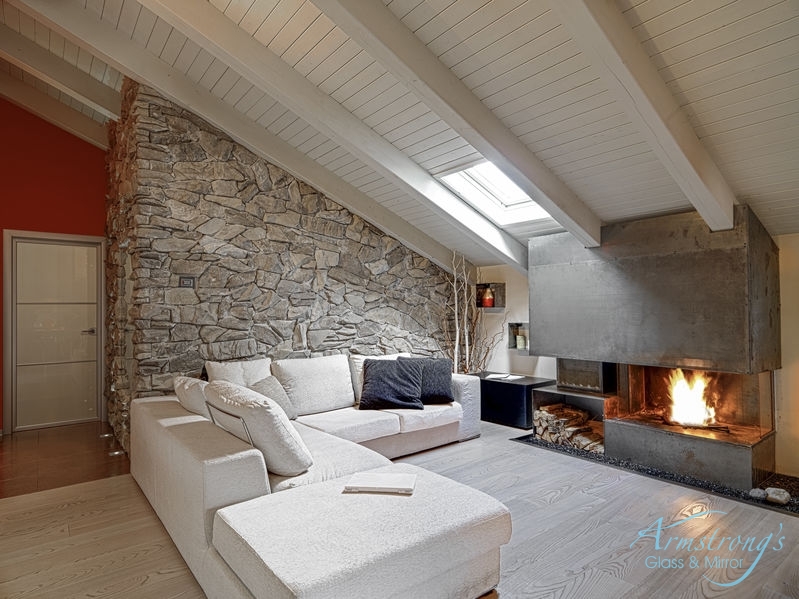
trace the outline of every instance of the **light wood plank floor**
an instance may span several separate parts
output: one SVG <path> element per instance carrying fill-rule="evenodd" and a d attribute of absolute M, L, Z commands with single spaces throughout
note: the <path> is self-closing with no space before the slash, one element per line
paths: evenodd
<path fill-rule="evenodd" d="M 147 501 L 130 475 L 117 476 L 0 500 L 0 598 L 66 599 L 79 597 L 133 599 L 201 599 L 205 596 Z"/>
<path fill-rule="evenodd" d="M 501 500 L 512 511 L 513 537 L 503 549 L 499 598 L 625 599 L 640 598 L 751 598 L 776 599 L 799 598 L 799 517 L 750 505 L 547 450 L 508 441 L 524 432 L 483 422 L 481 439 L 425 452 L 399 460 L 419 465 L 481 490 Z M 712 551 L 656 550 L 653 538 L 638 539 L 638 533 L 662 518 L 663 527 L 709 509 L 722 512 L 695 519 L 662 533 L 662 546 L 671 536 L 696 537 L 696 541 L 718 529 Z M 758 555 L 758 551 L 729 550 L 729 541 L 719 550 L 720 538 L 740 536 L 744 540 L 751 536 L 768 546 L 758 564 L 742 582 L 726 588 L 711 583 L 704 575 L 717 582 L 730 583 L 740 578 Z M 742 568 L 705 568 L 705 558 L 743 558 Z M 682 568 L 664 568 L 657 558 L 683 558 Z M 691 568 L 691 555 L 698 559 L 698 567 Z M 779 536 L 784 536 L 781 549 L 776 550 Z"/>
<path fill-rule="evenodd" d="M 638 598 L 799 598 L 799 518 L 521 444 L 507 441 L 521 431 L 484 422 L 482 438 L 434 450 L 399 460 L 423 466 L 496 496 L 512 510 L 514 532 L 510 543 L 503 548 L 500 599 L 529 598 L 595 599 Z M 202 598 L 201 592 L 140 491 L 129 474 L 69 487 L 0 500 L 0 598 L 68 598 L 72 597 L 123 598 Z M 685 550 L 655 550 L 653 538 L 638 540 L 638 533 L 662 517 L 664 526 L 708 509 L 721 511 L 663 532 L 663 543 L 667 536 L 700 537 L 719 529 L 715 544 L 722 537 L 753 537 L 768 546 L 750 574 L 738 584 L 724 589 L 708 581 L 703 574 L 718 582 L 731 582 L 741 577 L 759 552 L 730 549 L 694 552 L 701 566 L 692 570 Z M 743 557 L 743 568 L 704 567 L 705 556 L 722 558 Z M 668 558 L 683 556 L 683 568 L 647 567 L 647 558 Z M 778 536 L 784 536 L 782 549 L 776 549 Z"/>

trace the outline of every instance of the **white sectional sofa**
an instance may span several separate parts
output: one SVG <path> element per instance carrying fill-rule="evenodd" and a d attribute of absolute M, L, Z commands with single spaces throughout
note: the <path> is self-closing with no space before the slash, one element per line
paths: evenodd
<path fill-rule="evenodd" d="M 288 475 L 271 471 L 265 453 L 207 418 L 194 400 L 172 396 L 138 398 L 131 403 L 130 470 L 208 597 L 222 598 L 423 597 L 475 598 L 491 590 L 499 581 L 499 547 L 510 539 L 510 512 L 499 502 L 481 492 L 407 464 L 393 464 L 387 459 L 479 435 L 479 378 L 466 375 L 452 375 L 453 403 L 426 405 L 424 409 L 361 410 L 355 405 L 361 382 L 362 358 L 341 355 L 266 363 L 291 402 L 276 420 L 286 426 L 313 459 L 305 471 Z M 344 484 L 354 472 L 400 470 L 417 474 L 417 487 L 411 496 L 343 493 Z M 211 380 L 222 375 L 236 379 L 237 385 L 256 384 L 265 364 L 207 365 Z M 210 383 L 224 392 L 226 383 Z"/>

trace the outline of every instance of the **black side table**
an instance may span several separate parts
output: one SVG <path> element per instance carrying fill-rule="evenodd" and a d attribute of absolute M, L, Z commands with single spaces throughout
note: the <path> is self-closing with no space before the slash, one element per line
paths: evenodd
<path fill-rule="evenodd" d="M 481 420 L 528 430 L 533 427 L 533 413 L 532 392 L 534 388 L 555 384 L 554 380 L 545 378 L 524 376 L 520 378 L 487 378 L 492 372 L 482 372 L 477 374 L 481 380 Z"/>

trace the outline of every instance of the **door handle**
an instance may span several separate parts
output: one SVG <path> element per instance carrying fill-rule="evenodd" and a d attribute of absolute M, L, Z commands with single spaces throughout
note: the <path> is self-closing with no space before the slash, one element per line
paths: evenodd
<path fill-rule="evenodd" d="M 94 327 L 90 327 L 92 328 L 85 329 L 80 331 L 82 335 L 83 334 L 94 335 L 96 334 L 96 328 Z"/>

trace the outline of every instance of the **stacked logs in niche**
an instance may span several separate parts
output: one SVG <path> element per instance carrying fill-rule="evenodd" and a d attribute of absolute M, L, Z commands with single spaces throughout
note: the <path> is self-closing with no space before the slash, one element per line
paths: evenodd
<path fill-rule="evenodd" d="M 555 404 L 541 407 L 535 411 L 533 420 L 536 436 L 541 439 L 559 445 L 563 445 L 597 453 L 604 453 L 603 423 L 592 420 L 589 412 L 564 404 Z"/>

